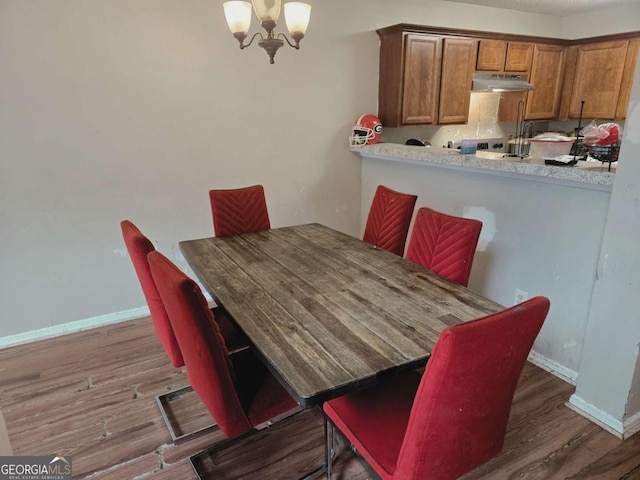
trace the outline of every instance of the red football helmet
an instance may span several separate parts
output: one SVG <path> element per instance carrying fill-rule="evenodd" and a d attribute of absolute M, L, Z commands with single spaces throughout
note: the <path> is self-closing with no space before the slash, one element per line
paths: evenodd
<path fill-rule="evenodd" d="M 382 131 L 382 123 L 377 116 L 370 114 L 365 114 L 358 118 L 356 124 L 352 129 L 352 134 L 349 138 L 350 146 L 360 146 L 368 144 L 371 145 L 376 143 L 379 141 Z"/>

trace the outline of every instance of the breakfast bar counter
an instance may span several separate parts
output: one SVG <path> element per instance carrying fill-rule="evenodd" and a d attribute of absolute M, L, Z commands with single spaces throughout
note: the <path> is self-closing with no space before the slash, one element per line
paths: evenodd
<path fill-rule="evenodd" d="M 378 143 L 378 144 L 353 147 L 352 151 L 364 158 L 372 158 L 435 167 L 459 169 L 465 169 L 482 173 L 505 176 L 513 176 L 528 180 L 555 183 L 563 183 L 571 186 L 596 190 L 611 191 L 614 178 L 615 166 L 609 172 L 608 165 L 600 162 L 580 161 L 574 166 L 557 166 L 545 164 L 544 159 L 529 158 L 507 157 L 503 154 L 479 151 L 475 154 L 463 155 L 456 150 L 441 148 L 412 146 L 390 143 Z"/>

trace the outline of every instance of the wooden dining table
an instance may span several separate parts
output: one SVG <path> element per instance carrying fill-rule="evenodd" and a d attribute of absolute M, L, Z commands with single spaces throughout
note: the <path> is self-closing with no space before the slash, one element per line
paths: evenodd
<path fill-rule="evenodd" d="M 319 224 L 306 224 L 247 234 L 182 241 L 179 246 L 192 270 L 215 301 L 226 309 L 252 342 L 257 354 L 302 407 L 316 405 L 350 391 L 390 379 L 402 372 L 425 364 L 441 332 L 448 326 L 501 311 L 504 307 L 469 289 L 447 280 L 420 266 L 356 238 Z"/>

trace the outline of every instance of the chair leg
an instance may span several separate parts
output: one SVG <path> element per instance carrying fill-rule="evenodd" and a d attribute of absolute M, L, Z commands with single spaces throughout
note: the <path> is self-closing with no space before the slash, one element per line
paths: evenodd
<path fill-rule="evenodd" d="M 172 416 L 168 411 L 169 405 L 172 401 L 190 393 L 195 394 L 191 386 L 189 385 L 155 397 L 163 419 L 172 439 L 173 443 L 177 444 L 187 439 L 219 427 L 212 419 L 210 424 L 204 427 L 191 432 L 183 433 L 177 433 L 173 423 L 170 417 Z"/>
<path fill-rule="evenodd" d="M 325 463 L 326 479 L 331 480 L 332 470 L 332 464 L 333 458 L 335 454 L 335 444 L 334 442 L 335 438 L 333 425 L 332 425 L 325 416 L 324 420 L 325 442 Z"/>
<path fill-rule="evenodd" d="M 332 425 L 333 437 L 333 449 L 331 453 L 331 456 L 334 461 L 336 459 L 338 455 L 338 451 L 340 447 L 340 435 L 338 429 L 333 426 Z"/>

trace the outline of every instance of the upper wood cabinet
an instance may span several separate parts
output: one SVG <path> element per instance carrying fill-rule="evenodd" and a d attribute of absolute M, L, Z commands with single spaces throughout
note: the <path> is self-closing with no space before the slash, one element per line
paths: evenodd
<path fill-rule="evenodd" d="M 528 72 L 530 68 L 533 54 L 534 44 L 522 42 L 510 42 L 502 40 L 481 39 L 478 43 L 478 52 L 476 70 L 480 71 L 503 72 L 514 72 L 521 73 Z"/>
<path fill-rule="evenodd" d="M 477 41 L 472 39 L 451 38 L 445 38 L 444 42 L 438 117 L 438 124 L 460 124 L 468 122 L 471 85 L 476 62 Z"/>
<path fill-rule="evenodd" d="M 569 97 L 567 119 L 580 119 L 582 101 L 584 101 L 583 118 L 592 119 L 615 119 L 627 55 L 629 40 L 622 40 L 579 45 L 570 47 L 572 60 L 570 66 L 567 70 L 566 80 L 570 86 L 570 96 L 566 95 L 568 89 L 565 88 L 564 100 Z"/>
<path fill-rule="evenodd" d="M 477 41 L 472 39 L 453 38 L 398 31 L 379 33 L 381 37 L 378 116 L 385 127 L 397 127 L 411 125 L 424 125 L 466 123 L 468 119 L 472 75 L 475 67 L 477 48 Z"/>
<path fill-rule="evenodd" d="M 549 120 L 557 118 L 559 111 L 564 75 L 564 47 L 556 45 L 535 45 L 529 82 L 534 85 L 534 90 L 527 93 L 525 120 Z"/>
<path fill-rule="evenodd" d="M 478 52 L 476 69 L 479 71 L 483 71 L 498 72 L 503 70 L 505 64 L 507 45 L 507 41 L 497 40 L 481 39 L 478 43 Z"/>
<path fill-rule="evenodd" d="M 378 104 L 378 116 L 385 127 L 399 127 L 403 125 L 436 124 L 437 118 L 437 107 L 441 66 L 442 38 L 437 36 L 407 33 L 395 30 L 391 32 L 379 32 L 381 40 L 380 51 Z"/>
<path fill-rule="evenodd" d="M 378 115 L 385 127 L 396 127 L 418 125 L 462 124 L 468 121 L 473 71 L 513 74 L 527 74 L 535 89 L 529 92 L 511 92 L 502 94 L 498 114 L 498 121 L 535 120 L 566 120 L 579 118 L 581 103 L 584 99 L 583 119 L 614 120 L 625 120 L 640 47 L 640 31 L 589 39 L 568 40 L 403 24 L 377 29 L 380 40 L 379 105 Z"/>
<path fill-rule="evenodd" d="M 530 43 L 512 42 L 508 42 L 507 53 L 505 63 L 505 72 L 525 72 L 529 71 L 531 64 L 534 45 Z"/>
<path fill-rule="evenodd" d="M 628 106 L 630 99 L 630 93 L 632 85 L 640 49 L 640 38 L 636 38 L 630 40 L 628 45 L 624 71 L 621 83 L 620 93 L 616 110 L 616 120 L 624 120 L 626 117 Z"/>
<path fill-rule="evenodd" d="M 402 86 L 402 106 L 400 123 L 404 125 L 419 124 L 435 124 L 437 119 L 437 107 L 440 79 L 440 69 L 442 45 L 442 39 L 438 37 L 427 36 L 416 34 L 407 34 L 404 40 L 404 72 Z M 384 113 L 381 118 L 383 125 L 389 125 L 397 122 L 389 119 Z M 380 80 L 382 84 L 383 79 L 381 71 Z"/>

